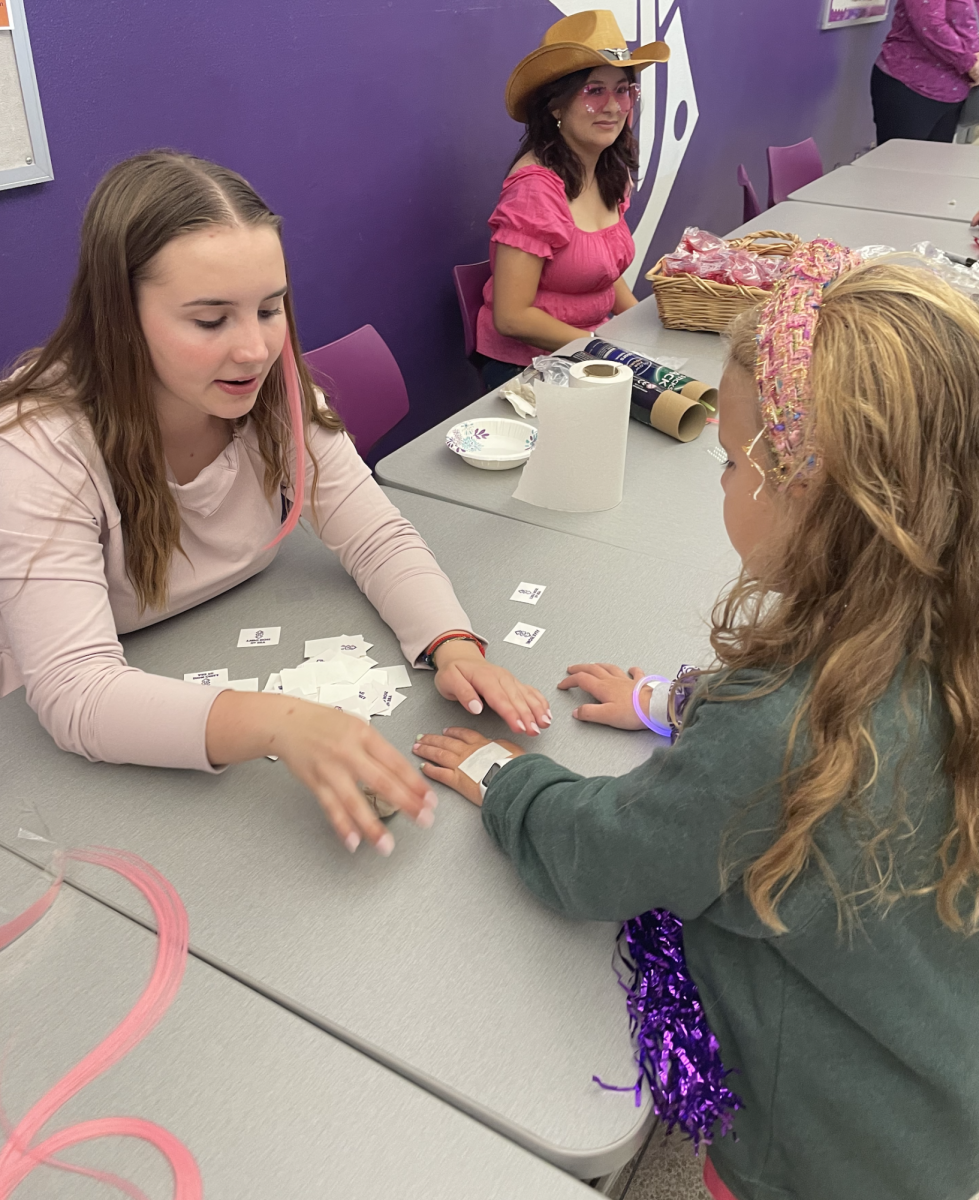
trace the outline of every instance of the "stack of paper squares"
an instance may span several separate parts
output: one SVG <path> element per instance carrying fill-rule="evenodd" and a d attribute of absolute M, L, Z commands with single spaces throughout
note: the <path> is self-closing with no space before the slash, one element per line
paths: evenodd
<path fill-rule="evenodd" d="M 327 705 L 358 716 L 367 721 L 373 716 L 388 716 L 406 698 L 396 689 L 412 686 L 404 665 L 381 667 L 367 653 L 372 647 L 361 634 L 307 640 L 305 644 L 305 661 L 294 668 L 283 668 L 280 672 L 271 674 L 263 691 L 279 692 Z"/>

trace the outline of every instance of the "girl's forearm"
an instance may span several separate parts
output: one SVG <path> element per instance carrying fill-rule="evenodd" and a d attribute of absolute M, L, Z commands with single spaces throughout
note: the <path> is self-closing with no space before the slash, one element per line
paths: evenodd
<path fill-rule="evenodd" d="M 245 761 L 280 752 L 285 724 L 298 706 L 306 702 L 292 697 L 269 693 L 249 693 L 225 690 L 216 697 L 209 711 L 205 734 L 208 759 L 215 766 Z"/>
<path fill-rule="evenodd" d="M 494 314 L 494 323 L 498 332 L 504 336 L 513 338 L 532 346 L 547 350 L 556 350 L 575 339 L 590 335 L 592 331 L 575 327 L 560 321 L 535 307 L 530 307 L 511 314 Z"/>

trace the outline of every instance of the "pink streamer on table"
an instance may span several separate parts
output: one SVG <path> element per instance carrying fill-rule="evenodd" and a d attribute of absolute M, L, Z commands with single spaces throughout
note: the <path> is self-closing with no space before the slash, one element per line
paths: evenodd
<path fill-rule="evenodd" d="M 46 893 L 13 921 L 0 926 L 0 950 L 33 926 L 51 907 L 62 885 L 65 860 L 85 862 L 115 871 L 139 889 L 151 904 L 158 931 L 157 955 L 150 980 L 133 1009 L 107 1037 L 61 1079 L 10 1130 L 0 1154 L 0 1200 L 6 1200 L 35 1167 L 45 1164 L 93 1177 L 124 1192 L 134 1200 L 147 1200 L 143 1192 L 121 1177 L 57 1160 L 52 1156 L 79 1143 L 107 1136 L 137 1137 L 155 1146 L 169 1161 L 174 1177 L 174 1200 L 201 1200 L 203 1193 L 200 1171 L 190 1151 L 171 1133 L 150 1121 L 133 1117 L 110 1117 L 80 1122 L 31 1145 L 42 1128 L 65 1103 L 134 1048 L 159 1022 L 179 990 L 186 964 L 189 933 L 187 913 L 173 885 L 150 865 L 130 852 L 97 847 L 71 851 L 59 856 L 57 877 Z"/>
<path fill-rule="evenodd" d="M 303 510 L 305 486 L 305 417 L 297 365 L 290 335 L 288 329 L 281 356 L 295 453 L 295 465 L 293 485 L 294 497 L 292 506 L 278 533 L 264 549 L 269 549 L 277 544 L 296 527 Z"/>

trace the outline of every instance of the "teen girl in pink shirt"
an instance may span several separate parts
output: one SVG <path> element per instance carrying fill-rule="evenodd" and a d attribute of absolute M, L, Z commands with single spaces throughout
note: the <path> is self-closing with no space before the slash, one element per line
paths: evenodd
<path fill-rule="evenodd" d="M 257 573 L 273 560 L 278 535 L 304 515 L 398 636 L 408 661 L 433 668 L 440 693 L 479 713 L 484 699 L 516 730 L 534 735 L 551 721 L 544 697 L 484 659 L 483 646 L 427 546 L 384 495 L 302 366 L 277 218 L 241 176 L 200 159 L 156 151 L 118 164 L 98 184 L 83 221 L 79 267 L 64 320 L 51 339 L 0 386 L 0 696 L 25 683 L 28 701 L 59 746 L 96 760 L 212 770 L 227 764 L 276 753 L 315 795 L 351 852 L 364 836 L 383 854 L 394 844 L 357 787 L 360 781 L 426 826 L 436 802 L 426 781 L 366 723 L 336 710 L 286 696 L 205 688 L 128 667 L 117 636 L 194 606 Z"/>
<path fill-rule="evenodd" d="M 517 65 L 506 88 L 509 115 L 527 124 L 525 133 L 490 221 L 492 275 L 484 288 L 484 303 L 477 318 L 477 349 L 484 358 L 483 383 L 490 390 L 515 375 L 537 355 L 558 349 L 637 303 L 622 275 L 635 257 L 635 246 L 624 216 L 638 159 L 630 122 L 639 96 L 636 73 L 668 53 L 660 42 L 637 49 L 632 56 L 610 12 L 590 11 L 565 18 L 548 29 L 540 46 Z"/>

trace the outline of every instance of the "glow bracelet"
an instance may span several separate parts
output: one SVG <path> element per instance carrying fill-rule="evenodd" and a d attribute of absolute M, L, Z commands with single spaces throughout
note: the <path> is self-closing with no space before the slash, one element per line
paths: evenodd
<path fill-rule="evenodd" d="M 90 863 L 116 872 L 140 890 L 152 906 L 157 928 L 156 960 L 148 984 L 131 1011 L 106 1038 L 43 1095 L 13 1127 L 4 1119 L 8 1136 L 0 1151 L 0 1200 L 6 1200 L 34 1168 L 45 1165 L 94 1178 L 123 1192 L 134 1200 L 147 1200 L 142 1190 L 111 1173 L 60 1160 L 54 1156 L 61 1150 L 101 1137 L 135 1137 L 154 1145 L 168 1160 L 173 1174 L 173 1200 L 203 1200 L 202 1179 L 192 1154 L 172 1133 L 150 1121 L 139 1117 L 107 1117 L 80 1122 L 36 1142 L 42 1128 L 64 1104 L 136 1046 L 161 1019 L 180 988 L 188 952 L 188 921 L 185 908 L 171 884 L 147 862 L 128 852 L 96 847 L 63 853 L 56 860 L 56 878 L 46 893 L 17 918 L 0 926 L 0 950 L 25 933 L 50 909 L 61 887 L 65 860 Z"/>
<path fill-rule="evenodd" d="M 672 731 L 668 721 L 658 721 L 644 711 L 640 700 L 640 694 L 643 687 L 647 685 L 651 685 L 650 709 L 659 684 L 665 684 L 668 690 L 672 681 L 658 675 L 647 675 L 638 681 L 633 689 L 632 700 L 634 709 L 638 717 L 644 725 L 661 736 L 671 737 Z"/>

